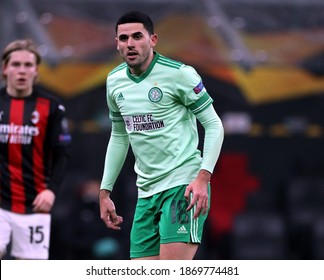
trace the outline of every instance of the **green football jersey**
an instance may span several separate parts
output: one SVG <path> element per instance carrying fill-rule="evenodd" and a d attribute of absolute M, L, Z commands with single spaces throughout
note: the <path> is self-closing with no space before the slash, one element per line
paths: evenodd
<path fill-rule="evenodd" d="M 184 64 L 155 53 L 155 57 L 146 72 L 139 76 L 132 76 L 126 64 L 122 63 L 109 73 L 107 80 L 107 98 L 110 118 L 114 121 L 124 121 L 135 158 L 135 171 L 137 175 L 138 197 L 146 197 L 181 184 L 188 184 L 196 178 L 201 166 L 201 152 L 197 149 L 199 139 L 195 114 L 207 108 L 213 101 L 203 85 L 201 78 L 193 68 Z"/>

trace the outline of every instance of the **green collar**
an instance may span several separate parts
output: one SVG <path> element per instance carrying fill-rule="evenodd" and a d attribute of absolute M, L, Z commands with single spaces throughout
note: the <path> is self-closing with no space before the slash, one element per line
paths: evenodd
<path fill-rule="evenodd" d="M 154 57 L 147 70 L 139 76 L 136 76 L 132 75 L 128 67 L 127 68 L 126 73 L 127 71 L 127 76 L 133 81 L 137 83 L 138 83 L 145 79 L 151 72 L 154 66 L 160 55 L 156 52 L 154 52 Z"/>

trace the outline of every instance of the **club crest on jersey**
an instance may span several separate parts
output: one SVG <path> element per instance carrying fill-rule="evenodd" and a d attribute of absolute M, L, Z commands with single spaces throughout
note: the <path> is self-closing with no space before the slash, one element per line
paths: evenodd
<path fill-rule="evenodd" d="M 162 91 L 158 87 L 154 87 L 150 89 L 148 95 L 150 101 L 154 102 L 158 102 L 162 99 L 163 95 Z"/>
<path fill-rule="evenodd" d="M 204 88 L 204 86 L 201 80 L 198 85 L 193 89 L 196 94 L 200 93 Z"/>
<path fill-rule="evenodd" d="M 31 122 L 34 124 L 37 124 L 39 122 L 40 116 L 39 112 L 37 111 L 33 111 L 32 114 L 31 118 Z"/>

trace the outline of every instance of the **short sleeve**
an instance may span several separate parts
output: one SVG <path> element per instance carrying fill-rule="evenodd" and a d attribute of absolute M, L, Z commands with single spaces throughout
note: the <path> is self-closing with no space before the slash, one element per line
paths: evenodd
<path fill-rule="evenodd" d="M 106 91 L 107 103 L 109 111 L 109 118 L 113 121 L 123 121 L 123 119 L 116 103 L 114 99 L 112 94 L 109 89 L 109 76 L 108 76 L 106 84 Z"/>
<path fill-rule="evenodd" d="M 193 67 L 187 65 L 183 65 L 179 70 L 177 81 L 177 91 L 178 97 L 184 105 L 190 109 L 194 114 L 196 114 L 204 110 L 209 105 L 213 102 L 212 98 L 209 95 L 206 89 L 200 76 Z"/>

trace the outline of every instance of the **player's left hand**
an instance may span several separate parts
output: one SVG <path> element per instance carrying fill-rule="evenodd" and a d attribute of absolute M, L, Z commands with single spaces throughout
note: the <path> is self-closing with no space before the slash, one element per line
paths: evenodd
<path fill-rule="evenodd" d="M 193 208 L 195 207 L 194 216 L 192 218 L 197 219 L 201 213 L 204 215 L 206 215 L 208 208 L 209 204 L 208 185 L 211 175 L 208 171 L 202 169 L 196 179 L 187 186 L 185 193 L 185 197 L 189 203 L 189 204 L 186 210 L 189 211 Z"/>

